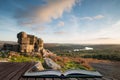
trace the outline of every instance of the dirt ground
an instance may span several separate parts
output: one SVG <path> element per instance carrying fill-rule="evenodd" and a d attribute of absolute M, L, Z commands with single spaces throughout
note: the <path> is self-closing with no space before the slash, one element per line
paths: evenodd
<path fill-rule="evenodd" d="M 90 65 L 93 67 L 103 75 L 105 79 L 110 80 L 120 80 L 120 61 L 99 61 L 101 62 L 98 61 L 96 62 L 90 62 Z"/>

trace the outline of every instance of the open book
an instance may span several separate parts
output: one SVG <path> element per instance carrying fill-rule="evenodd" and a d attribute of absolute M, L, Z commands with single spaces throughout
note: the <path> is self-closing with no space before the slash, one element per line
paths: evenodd
<path fill-rule="evenodd" d="M 81 69 L 72 70 L 68 70 L 64 72 L 64 73 L 58 70 L 49 70 L 35 71 L 31 70 L 35 67 L 34 66 L 33 67 L 26 71 L 24 75 L 24 77 L 40 77 L 44 78 L 42 77 L 49 78 L 101 78 L 102 76 L 99 72 L 95 71 L 79 70 Z M 38 64 L 34 65 L 36 66 Z"/>

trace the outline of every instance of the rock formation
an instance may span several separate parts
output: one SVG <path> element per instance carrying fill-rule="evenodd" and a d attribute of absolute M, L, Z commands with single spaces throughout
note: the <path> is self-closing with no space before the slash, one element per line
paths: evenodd
<path fill-rule="evenodd" d="M 42 52 L 43 57 L 45 57 L 56 56 L 55 54 L 47 49 L 43 49 Z"/>
<path fill-rule="evenodd" d="M 44 41 L 40 38 L 37 38 L 37 37 L 33 35 L 27 34 L 24 32 L 20 32 L 17 34 L 18 42 L 17 44 L 4 44 L 4 50 L 15 51 L 16 52 L 20 52 L 24 55 L 31 56 L 36 56 L 41 58 L 42 57 L 48 57 L 57 56 L 54 54 L 50 51 L 46 49 L 44 49 L 43 42 Z"/>
<path fill-rule="evenodd" d="M 57 58 L 56 54 L 53 53 L 47 49 L 44 49 L 43 42 L 44 41 L 40 38 L 35 37 L 37 36 L 26 34 L 25 32 L 21 32 L 17 34 L 18 42 L 18 44 L 13 44 L 15 45 L 11 44 L 5 44 L 4 46 L 4 50 L 8 50 L 11 52 L 7 55 L 6 56 L 10 58 L 15 57 L 17 57 L 21 55 L 21 54 L 25 56 L 30 56 L 35 57 L 44 58 L 44 66 L 43 68 L 42 63 L 40 62 L 38 62 L 38 64 L 34 66 L 33 71 L 45 70 L 44 69 L 44 67 L 47 69 L 53 69 L 57 70 L 61 69 L 61 66 L 59 65 L 55 62 L 54 63 L 55 59 L 56 58 Z M 15 53 L 17 52 L 22 52 L 19 54 Z"/>
<path fill-rule="evenodd" d="M 40 38 L 35 37 L 37 36 L 26 34 L 25 32 L 21 32 L 17 34 L 18 41 L 19 45 L 19 51 L 22 52 L 26 52 L 26 53 L 35 51 L 36 52 L 40 52 L 43 48 L 43 40 Z"/>
<path fill-rule="evenodd" d="M 37 71 L 44 70 L 44 68 L 41 62 L 40 61 L 33 67 L 32 71 Z"/>
<path fill-rule="evenodd" d="M 44 64 L 47 69 L 49 69 L 60 70 L 61 68 L 61 66 L 54 62 L 52 59 L 48 58 L 44 58 Z"/>

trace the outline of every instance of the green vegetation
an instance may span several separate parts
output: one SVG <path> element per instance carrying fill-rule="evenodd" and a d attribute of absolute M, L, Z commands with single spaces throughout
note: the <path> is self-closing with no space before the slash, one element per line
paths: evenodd
<path fill-rule="evenodd" d="M 67 62 L 66 64 L 65 62 L 64 68 L 63 66 L 62 71 L 65 71 L 69 69 L 80 69 L 87 70 L 87 68 L 77 63 L 73 62 Z"/>
<path fill-rule="evenodd" d="M 48 49 L 59 56 L 71 57 L 76 58 L 76 57 L 91 58 L 102 59 L 109 60 L 113 60 L 120 61 L 120 45 L 77 45 L 65 44 L 67 45 L 61 44 L 63 45 L 54 45 L 51 47 L 45 47 Z M 28 61 L 35 60 L 35 61 L 39 60 L 38 57 L 28 57 L 30 56 L 26 57 L 28 56 L 25 57 L 21 56 L 16 58 L 14 57 L 13 57 L 9 60 L 11 61 L 15 61 L 15 59 L 20 62 L 23 61 Z M 72 50 L 77 49 L 81 49 L 85 47 L 88 46 L 94 48 L 94 50 L 86 50 L 75 52 Z M 3 58 L 8 58 L 8 53 L 10 52 L 0 52 L 0 57 Z M 19 58 L 20 60 L 20 61 L 18 60 Z"/>
<path fill-rule="evenodd" d="M 110 54 L 106 53 L 107 54 L 101 53 L 97 53 L 99 54 L 93 53 L 95 54 L 88 54 L 81 56 L 84 58 L 94 58 L 99 59 L 112 60 L 120 61 L 120 53 L 108 53 Z"/>
<path fill-rule="evenodd" d="M 118 46 L 118 45 L 114 47 L 115 46 L 91 46 L 95 49 L 93 50 L 86 50 L 78 51 L 76 52 L 72 50 L 77 49 L 83 48 L 83 46 L 78 46 L 80 45 L 74 46 L 76 45 L 69 46 L 65 46 L 61 45 L 63 46 L 58 46 L 47 48 L 48 49 L 59 56 L 60 57 L 57 57 L 53 60 L 57 63 L 62 67 L 62 71 L 64 71 L 70 69 L 78 69 L 89 70 L 93 70 L 95 69 L 91 68 L 87 62 L 87 61 L 80 59 L 81 57 L 84 58 L 93 58 L 107 60 L 111 60 L 120 61 L 120 46 Z M 33 56 L 35 57 L 31 56 L 18 53 L 15 53 L 9 54 L 9 52 L 0 52 L 0 60 L 7 60 L 11 62 L 32 62 L 41 61 L 43 63 L 44 61 L 43 59 L 40 55 L 36 56 L 38 55 L 34 56 L 36 55 Z"/>
<path fill-rule="evenodd" d="M 39 61 L 43 62 L 43 59 L 42 58 L 32 57 L 27 57 L 20 55 L 22 56 L 14 57 L 9 58 L 9 61 L 12 62 L 32 62 Z"/>
<path fill-rule="evenodd" d="M 80 57 L 87 58 L 94 58 L 99 59 L 112 60 L 120 61 L 120 50 L 113 50 L 107 49 L 105 50 L 99 50 L 87 51 L 83 51 L 75 52 L 67 53 L 69 52 L 58 54 L 60 56 L 76 57 Z"/>
<path fill-rule="evenodd" d="M 7 58 L 8 57 L 8 53 L 10 52 L 0 52 L 0 57 L 3 58 Z"/>
<path fill-rule="evenodd" d="M 15 53 L 18 55 L 12 56 L 8 56 L 10 55 L 9 52 L 0 52 L 0 60 L 2 60 L 6 59 L 7 61 L 14 62 L 32 62 L 39 61 L 43 62 L 43 59 L 42 58 L 29 56 L 19 55 L 21 53 Z"/>
<path fill-rule="evenodd" d="M 94 50 L 86 50 L 75 52 L 72 50 L 77 49 L 84 48 L 85 46 L 78 45 L 66 46 L 62 46 L 64 45 L 60 46 L 53 47 L 47 48 L 49 49 L 58 55 L 61 56 L 74 57 L 74 58 L 78 57 L 89 58 L 93 58 L 100 59 L 111 60 L 120 61 L 120 45 L 93 45 L 89 46 L 94 48 Z"/>

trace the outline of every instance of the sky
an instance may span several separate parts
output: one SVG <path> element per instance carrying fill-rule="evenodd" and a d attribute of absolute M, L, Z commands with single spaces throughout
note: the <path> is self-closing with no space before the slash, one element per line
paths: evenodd
<path fill-rule="evenodd" d="M 120 0 L 0 0 L 0 40 L 5 41 L 17 41 L 17 33 L 21 32 L 22 31 L 26 32 L 28 34 L 34 35 L 38 37 L 43 39 L 45 43 L 61 43 L 90 44 L 120 44 Z"/>

